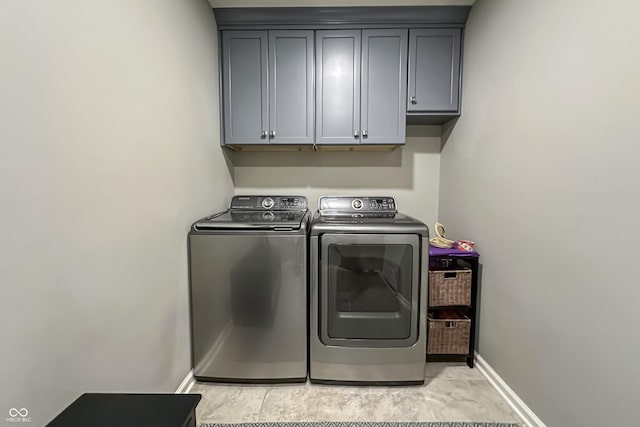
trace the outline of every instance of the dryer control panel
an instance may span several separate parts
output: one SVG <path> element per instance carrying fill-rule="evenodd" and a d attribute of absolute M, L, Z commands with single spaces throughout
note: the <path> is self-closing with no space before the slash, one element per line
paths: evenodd
<path fill-rule="evenodd" d="M 379 213 L 393 214 L 397 213 L 396 201 L 391 197 L 374 197 L 364 196 L 360 197 L 344 196 L 326 196 L 320 198 L 319 205 L 319 211 L 321 216 L 328 216 L 362 214 Z"/>
<path fill-rule="evenodd" d="M 298 211 L 303 211 L 307 210 L 307 199 L 303 196 L 277 196 L 259 195 L 257 196 L 233 196 L 229 209 L 233 210 L 251 211 L 256 210 L 264 211 L 273 210 Z"/>

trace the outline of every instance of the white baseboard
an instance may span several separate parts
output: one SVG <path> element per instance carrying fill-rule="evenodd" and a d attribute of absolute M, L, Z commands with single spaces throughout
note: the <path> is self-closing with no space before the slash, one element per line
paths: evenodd
<path fill-rule="evenodd" d="M 488 363 L 477 353 L 475 353 L 475 363 L 477 368 L 506 401 L 511 407 L 525 423 L 529 427 L 546 427 L 545 425 L 517 394 L 508 385 Z"/>
<path fill-rule="evenodd" d="M 189 393 L 196 381 L 193 375 L 193 370 L 192 370 L 188 372 L 188 373 L 181 383 L 178 387 L 175 393 L 178 394 L 185 394 Z"/>

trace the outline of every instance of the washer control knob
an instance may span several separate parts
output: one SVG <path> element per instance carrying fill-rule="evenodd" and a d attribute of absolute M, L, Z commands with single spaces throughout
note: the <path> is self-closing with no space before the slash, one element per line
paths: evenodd
<path fill-rule="evenodd" d="M 263 199 L 262 203 L 262 207 L 266 209 L 269 209 L 273 207 L 274 205 L 274 201 L 272 198 L 266 197 L 268 198 Z"/>
<path fill-rule="evenodd" d="M 353 209 L 358 210 L 359 210 L 363 207 L 363 203 L 362 200 L 358 199 L 354 199 L 352 202 L 352 205 Z"/>
<path fill-rule="evenodd" d="M 274 216 L 273 212 L 264 212 L 262 216 L 264 220 L 269 221 L 273 221 L 275 218 L 275 214 Z"/>

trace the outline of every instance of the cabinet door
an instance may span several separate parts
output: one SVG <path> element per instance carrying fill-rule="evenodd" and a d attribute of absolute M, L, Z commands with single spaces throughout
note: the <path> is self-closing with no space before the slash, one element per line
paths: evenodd
<path fill-rule="evenodd" d="M 225 144 L 268 144 L 267 134 L 268 128 L 268 107 L 267 74 L 268 54 L 267 31 L 224 31 L 223 36 L 223 93 L 224 127 Z"/>
<path fill-rule="evenodd" d="M 314 138 L 313 113 L 314 109 L 313 98 L 313 31 L 302 31 L 285 30 L 281 31 L 269 31 L 269 131 L 269 140 L 271 144 L 313 144 Z"/>
<path fill-rule="evenodd" d="M 407 105 L 407 111 L 438 112 L 457 112 L 459 107 L 459 88 L 461 41 L 461 29 L 416 29 L 410 31 L 409 52 L 409 83 Z"/>
<path fill-rule="evenodd" d="M 407 67 L 407 47 L 408 31 L 401 29 L 362 30 L 362 65 L 361 132 L 363 144 L 403 144 L 405 140 L 406 117 Z"/>
<path fill-rule="evenodd" d="M 316 144 L 360 144 L 360 64 L 361 30 L 330 30 L 316 32 Z"/>

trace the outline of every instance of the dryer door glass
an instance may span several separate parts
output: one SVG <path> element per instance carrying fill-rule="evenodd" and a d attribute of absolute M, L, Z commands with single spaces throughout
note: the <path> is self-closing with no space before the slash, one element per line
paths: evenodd
<path fill-rule="evenodd" d="M 394 346 L 409 346 L 416 342 L 417 334 L 419 291 L 419 238 L 413 235 L 325 235 L 322 239 L 323 252 L 321 272 L 321 333 L 323 342 L 328 345 L 389 347 Z"/>

